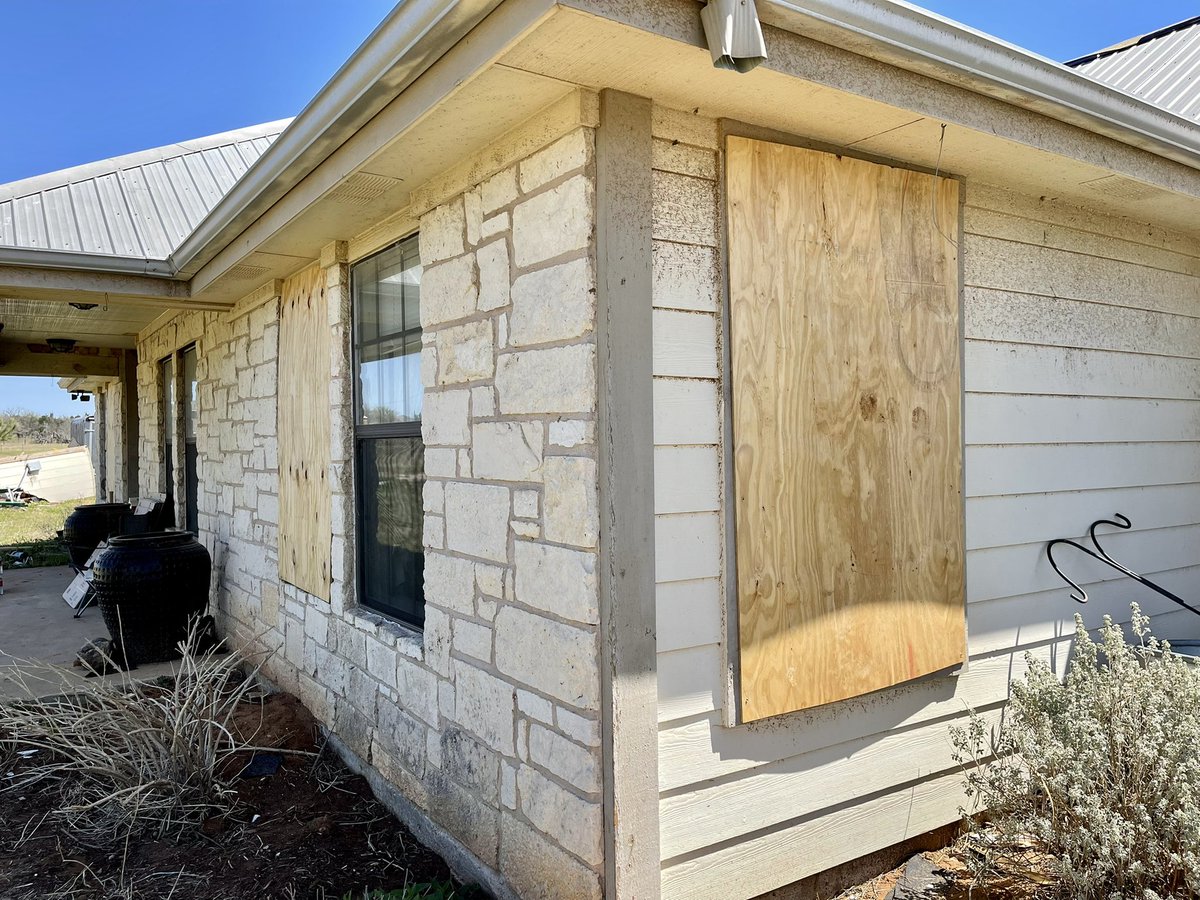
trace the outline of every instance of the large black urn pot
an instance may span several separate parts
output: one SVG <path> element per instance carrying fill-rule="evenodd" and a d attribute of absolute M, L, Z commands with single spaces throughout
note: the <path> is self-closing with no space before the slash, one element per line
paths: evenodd
<path fill-rule="evenodd" d="M 129 666 L 175 658 L 179 654 L 175 646 L 186 637 L 192 619 L 204 613 L 208 599 L 211 562 L 208 552 L 190 532 L 160 532 L 113 537 L 93 565 L 92 583 L 106 626 Z"/>
<path fill-rule="evenodd" d="M 64 522 L 63 531 L 63 541 L 67 546 L 71 561 L 77 568 L 82 569 L 88 559 L 99 543 L 120 532 L 133 512 L 128 504 L 118 503 L 102 503 L 77 506 Z"/>

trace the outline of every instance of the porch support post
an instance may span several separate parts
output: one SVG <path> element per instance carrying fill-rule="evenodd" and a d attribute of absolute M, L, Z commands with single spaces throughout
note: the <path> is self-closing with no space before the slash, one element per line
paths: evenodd
<path fill-rule="evenodd" d="M 120 366 L 120 376 L 122 385 L 123 419 L 123 457 L 125 490 L 123 499 L 141 495 L 139 480 L 139 426 L 137 356 L 137 350 L 124 350 Z"/>
<path fill-rule="evenodd" d="M 600 608 L 605 837 L 605 893 L 608 898 L 658 898 L 660 891 L 655 603 L 652 377 L 652 101 L 624 93 L 604 90 L 600 98 L 600 122 L 596 138 L 596 206 L 599 490 L 600 506 Z"/>

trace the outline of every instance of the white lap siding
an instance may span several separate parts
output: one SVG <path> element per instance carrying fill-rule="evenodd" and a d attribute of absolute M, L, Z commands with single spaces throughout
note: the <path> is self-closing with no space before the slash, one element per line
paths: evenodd
<path fill-rule="evenodd" d="M 1077 610 L 1094 626 L 1106 612 L 1126 622 L 1131 598 L 1157 614 L 1156 627 L 1165 635 L 1196 636 L 1200 624 L 1131 582 L 1063 552 L 1064 563 L 1088 585 L 1092 603 L 1076 605 L 1044 559 L 1048 539 L 1078 534 L 1091 520 L 1121 511 L 1134 520 L 1134 531 L 1109 538 L 1106 548 L 1185 596 L 1200 594 L 1200 346 L 1200 241 L 968 181 L 963 239 L 966 523 L 970 665 L 959 675 L 920 681 L 854 700 L 745 726 L 725 727 L 724 617 L 726 528 L 731 527 L 724 478 L 720 248 L 719 143 L 715 121 L 656 107 L 654 382 L 661 824 L 664 897 L 750 897 L 954 821 L 964 799 L 947 732 L 970 708 L 997 717 L 1011 679 L 1022 674 L 1026 649 L 1061 668 Z"/>

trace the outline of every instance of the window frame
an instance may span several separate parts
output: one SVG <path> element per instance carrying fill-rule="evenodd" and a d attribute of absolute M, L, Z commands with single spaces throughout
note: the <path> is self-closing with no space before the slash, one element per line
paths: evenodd
<path fill-rule="evenodd" d="M 425 592 L 423 583 L 420 598 L 421 616 L 419 620 L 393 608 L 384 609 L 369 602 L 365 584 L 366 568 L 364 555 L 365 513 L 362 454 L 365 442 L 392 439 L 416 439 L 421 441 L 422 462 L 425 448 L 422 431 L 422 417 L 400 422 L 364 424 L 359 421 L 363 401 L 360 374 L 360 348 L 370 343 L 379 343 L 378 337 L 372 342 L 360 342 L 358 329 L 356 268 L 419 237 L 415 231 L 349 264 L 351 402 L 350 406 L 353 482 L 354 547 L 355 591 L 357 605 L 417 631 L 424 631 Z M 423 534 L 423 503 L 420 526 Z M 422 409 L 424 389 L 422 384 Z M 418 330 L 423 335 L 423 327 Z"/>

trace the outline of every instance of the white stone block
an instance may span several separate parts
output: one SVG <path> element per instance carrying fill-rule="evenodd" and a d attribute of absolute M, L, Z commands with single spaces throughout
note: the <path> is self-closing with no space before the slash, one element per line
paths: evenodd
<path fill-rule="evenodd" d="M 546 540 L 586 548 L 597 547 L 598 532 L 597 489 L 597 470 L 595 460 L 583 457 L 556 457 L 546 457 L 543 463 L 543 521 Z"/>
<path fill-rule="evenodd" d="M 509 345 L 516 347 L 567 340 L 587 334 L 593 329 L 595 317 L 595 303 L 589 259 L 579 259 L 522 275 L 513 282 L 511 293 L 513 307 L 509 324 Z"/>
<path fill-rule="evenodd" d="M 453 627 L 453 643 L 454 649 L 463 654 L 485 662 L 490 662 L 492 655 L 492 633 L 490 628 L 476 623 L 464 620 L 455 620 Z"/>
<path fill-rule="evenodd" d="M 594 631 L 557 622 L 514 607 L 503 607 L 497 613 L 494 624 L 495 638 L 495 665 L 499 671 L 546 694 L 580 708 L 591 709 L 598 707 L 599 697 L 598 639 Z"/>
<path fill-rule="evenodd" d="M 426 602 L 458 613 L 472 614 L 474 609 L 475 585 L 475 574 L 474 565 L 471 561 L 444 553 L 431 552 L 426 554 L 424 577 Z"/>
<path fill-rule="evenodd" d="M 596 401 L 595 348 L 588 344 L 501 354 L 497 360 L 495 376 L 501 414 L 572 413 L 589 413 L 594 410 Z"/>
<path fill-rule="evenodd" d="M 550 780 L 530 766 L 522 766 L 518 773 L 518 789 L 522 811 L 532 824 L 543 832 L 554 837 L 559 844 L 591 865 L 598 865 L 602 860 L 602 820 L 600 803 L 579 797 Z"/>
<path fill-rule="evenodd" d="M 597 793 L 600 787 L 598 773 L 597 754 L 594 750 L 583 747 L 534 722 L 529 729 L 529 760 L 586 793 Z"/>
<path fill-rule="evenodd" d="M 483 182 L 480 187 L 483 212 L 488 215 L 495 210 L 510 204 L 518 196 L 516 167 L 511 167 L 500 172 Z"/>
<path fill-rule="evenodd" d="M 476 424 L 473 429 L 472 442 L 472 464 L 474 477 L 482 479 L 512 481 L 533 481 L 539 479 L 543 453 L 544 425 L 539 422 L 489 422 Z"/>
<path fill-rule="evenodd" d="M 463 195 L 466 239 L 469 246 L 476 246 L 480 239 L 480 233 L 483 216 L 481 193 L 479 188 L 467 192 Z"/>
<path fill-rule="evenodd" d="M 495 415 L 496 409 L 494 387 L 484 386 L 471 389 L 471 414 L 475 419 L 491 417 Z"/>
<path fill-rule="evenodd" d="M 518 708 L 523 714 L 547 724 L 553 724 L 554 705 L 549 701 L 529 691 L 517 689 L 517 702 Z"/>
<path fill-rule="evenodd" d="M 483 221 L 480 231 L 480 239 L 485 240 L 504 233 L 509 229 L 509 216 L 507 212 L 502 212 Z"/>
<path fill-rule="evenodd" d="M 438 371 L 437 384 L 442 385 L 460 383 L 492 377 L 494 370 L 494 362 L 492 328 L 490 321 L 484 320 L 439 330 L 435 333 L 438 361 Z"/>
<path fill-rule="evenodd" d="M 594 193 L 590 180 L 581 174 L 555 187 L 524 201 L 513 209 L 513 242 L 516 265 L 523 267 L 529 266 L 545 260 L 587 248 L 592 238 Z"/>
<path fill-rule="evenodd" d="M 435 515 L 425 515 L 423 519 L 423 528 L 422 537 L 424 548 L 439 549 L 445 547 L 444 528 L 444 517 Z M 334 580 L 341 580 L 335 572 Z"/>
<path fill-rule="evenodd" d="M 422 412 L 422 437 L 426 445 L 465 445 L 470 442 L 471 434 L 469 423 L 471 391 L 467 390 L 431 391 L 425 394 Z"/>
<path fill-rule="evenodd" d="M 479 298 L 479 275 L 473 255 L 467 255 L 433 266 L 426 267 L 422 273 L 420 291 L 420 315 L 422 328 L 432 328 L 447 322 L 467 317 L 476 311 Z"/>
<path fill-rule="evenodd" d="M 596 554 L 526 541 L 515 541 L 514 556 L 516 575 L 516 598 L 522 604 L 585 624 L 598 624 L 598 582 L 596 570 Z"/>
<path fill-rule="evenodd" d="M 542 531 L 540 523 L 533 521 L 513 520 L 510 524 L 511 529 L 516 537 L 531 540 L 539 539 L 542 535 Z"/>
<path fill-rule="evenodd" d="M 424 466 L 426 476 L 431 478 L 440 477 L 455 477 L 457 470 L 457 452 L 451 448 L 433 448 L 424 450 Z"/>
<path fill-rule="evenodd" d="M 587 718 L 560 707 L 556 707 L 556 723 L 558 728 L 578 743 L 591 747 L 598 747 L 600 743 L 600 723 L 597 719 Z"/>
<path fill-rule="evenodd" d="M 507 551 L 509 492 L 507 488 L 496 485 L 448 482 L 445 489 L 446 548 L 473 556 L 503 562 L 507 562 Z"/>
<path fill-rule="evenodd" d="M 442 513 L 444 509 L 444 481 L 428 480 L 423 484 L 423 507 L 425 512 L 432 513 Z"/>
<path fill-rule="evenodd" d="M 483 563 L 475 563 L 475 572 L 476 587 L 483 594 L 498 598 L 503 594 L 503 580 L 505 569 Z"/>
<path fill-rule="evenodd" d="M 558 420 L 550 423 L 548 431 L 548 440 L 551 445 L 567 448 L 571 448 L 593 443 L 594 423 L 580 420 Z"/>
<path fill-rule="evenodd" d="M 464 251 L 464 242 L 465 223 L 463 202 L 461 198 L 457 198 L 432 210 L 421 217 L 419 239 L 421 261 L 426 265 L 460 254 Z"/>
<path fill-rule="evenodd" d="M 515 690 L 513 686 L 463 661 L 456 661 L 454 668 L 455 675 L 454 694 L 454 719 L 487 745 L 508 756 L 514 755 L 514 720 Z"/>
<path fill-rule="evenodd" d="M 501 801 L 505 808 L 511 809 L 515 809 L 517 804 L 516 791 L 516 766 L 506 763 L 501 766 Z"/>
<path fill-rule="evenodd" d="M 520 518 L 532 519 L 538 517 L 539 496 L 537 491 L 531 490 L 519 490 L 514 492 L 513 499 L 513 516 Z"/>
<path fill-rule="evenodd" d="M 397 667 L 396 689 L 400 705 L 420 720 L 432 725 L 436 725 L 438 716 L 437 697 L 437 676 L 431 671 L 405 656 L 400 655 L 396 657 Z"/>
<path fill-rule="evenodd" d="M 547 147 L 521 161 L 520 166 L 520 182 L 521 190 L 528 193 L 551 181 L 586 165 L 590 157 L 590 150 L 592 145 L 591 132 L 584 129 L 578 129 L 557 140 Z"/>
<path fill-rule="evenodd" d="M 506 306 L 510 303 L 510 269 L 507 242 L 503 240 L 496 240 L 482 247 L 476 252 L 476 263 L 479 281 L 478 308 L 482 310 L 490 310 Z"/>

